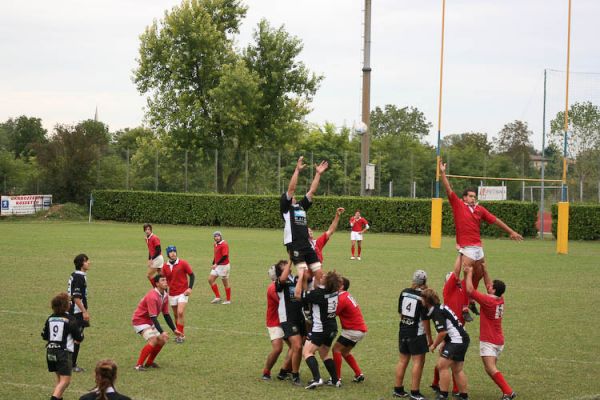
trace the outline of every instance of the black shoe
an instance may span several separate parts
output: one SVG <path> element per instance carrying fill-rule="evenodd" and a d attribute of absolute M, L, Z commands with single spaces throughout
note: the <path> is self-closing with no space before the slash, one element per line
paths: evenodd
<path fill-rule="evenodd" d="M 266 381 L 270 381 L 272 380 L 271 376 L 267 374 L 263 374 L 262 376 L 262 380 Z"/>
<path fill-rule="evenodd" d="M 419 392 L 415 394 L 411 393 L 410 395 L 410 399 L 413 400 L 426 400 L 426 398 Z"/>
<path fill-rule="evenodd" d="M 408 397 L 409 394 L 403 390 L 399 391 L 394 390 L 393 392 L 393 396 L 395 397 L 404 398 Z"/>
<path fill-rule="evenodd" d="M 319 386 L 323 385 L 323 380 L 321 379 L 317 379 L 319 380 L 310 380 L 305 388 L 306 389 L 315 389 Z"/>
<path fill-rule="evenodd" d="M 154 363 L 144 365 L 145 368 L 148 369 L 157 369 L 161 367 L 156 363 L 152 362 Z"/>
<path fill-rule="evenodd" d="M 462 313 L 463 318 L 465 321 L 466 322 L 472 322 L 473 320 L 473 319 L 468 310 L 466 308 Z"/>
<path fill-rule="evenodd" d="M 437 394 L 439 394 L 440 390 L 439 385 L 435 385 L 434 384 L 430 385 L 430 388 Z"/>
<path fill-rule="evenodd" d="M 480 314 L 475 303 L 473 302 L 472 301 L 469 305 L 469 308 L 474 314 L 479 316 Z"/>
<path fill-rule="evenodd" d="M 353 382 L 357 383 L 361 383 L 362 382 L 365 380 L 365 376 L 363 374 L 359 374 L 361 375 L 358 375 L 353 378 Z"/>
<path fill-rule="evenodd" d="M 517 395 L 516 392 L 513 391 L 511 394 L 504 394 L 501 400 L 510 400 L 514 399 Z"/>
<path fill-rule="evenodd" d="M 292 385 L 297 386 L 302 386 L 302 383 L 299 377 L 293 377 L 292 380 Z"/>
<path fill-rule="evenodd" d="M 277 378 L 277 379 L 282 381 L 285 380 L 291 379 L 291 374 L 289 373 L 281 373 L 281 372 L 276 376 Z"/>
<path fill-rule="evenodd" d="M 438 394 L 435 399 L 436 400 L 448 400 L 448 397 L 443 395 L 439 393 Z"/>

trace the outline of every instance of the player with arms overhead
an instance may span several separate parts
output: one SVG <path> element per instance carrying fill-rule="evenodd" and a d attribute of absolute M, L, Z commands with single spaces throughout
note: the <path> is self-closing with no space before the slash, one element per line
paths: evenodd
<path fill-rule="evenodd" d="M 309 240 L 307 220 L 307 212 L 312 204 L 313 197 L 319 185 L 321 175 L 325 172 L 328 167 L 327 161 L 322 161 L 315 169 L 315 174 L 309 190 L 303 198 L 298 202 L 294 196 L 300 172 L 306 167 L 301 156 L 298 160 L 295 169 L 288 186 L 287 192 L 282 194 L 280 201 L 280 210 L 282 218 L 284 221 L 284 243 L 290 256 L 292 261 L 296 267 L 300 284 L 296 286 L 296 290 L 295 297 L 300 299 L 302 290 L 306 289 L 308 277 L 307 271 L 308 267 L 319 281 L 322 274 L 321 265 L 316 253 Z"/>
<path fill-rule="evenodd" d="M 345 209 L 340 207 L 341 208 L 337 208 L 336 213 L 332 222 L 328 229 L 321 235 L 316 239 L 314 239 L 312 229 L 308 228 L 310 242 L 316 253 L 320 263 L 323 263 L 323 249 L 328 242 L 331 237 L 337 229 L 339 223 L 339 219 L 342 213 L 344 213 Z"/>
<path fill-rule="evenodd" d="M 356 210 L 355 215 L 351 217 L 349 222 L 351 227 L 351 244 L 352 242 L 351 251 L 351 260 L 356 259 L 360 261 L 362 248 L 361 246 L 363 238 L 363 233 L 369 229 L 369 225 L 367 220 L 361 216 L 360 210 Z M 357 257 L 355 257 L 355 246 L 358 246 L 358 252 Z"/>

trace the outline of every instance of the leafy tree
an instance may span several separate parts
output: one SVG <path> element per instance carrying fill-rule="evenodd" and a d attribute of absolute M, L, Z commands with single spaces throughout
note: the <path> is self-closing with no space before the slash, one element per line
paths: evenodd
<path fill-rule="evenodd" d="M 514 164 L 520 167 L 521 174 L 525 176 L 530 173 L 529 160 L 530 154 L 536 154 L 529 137 L 534 133 L 528 127 L 527 122 L 516 120 L 506 124 L 498 134 L 497 138 L 494 142 L 497 151 L 510 157 Z"/>
<path fill-rule="evenodd" d="M 457 150 L 472 148 L 477 149 L 485 155 L 487 156 L 491 152 L 493 145 L 489 142 L 485 133 L 473 132 L 466 132 L 468 133 L 446 135 L 442 140 L 442 147 L 446 149 L 450 147 Z"/>
<path fill-rule="evenodd" d="M 37 193 L 37 182 L 39 182 L 39 173 L 36 164 L 33 159 L 27 160 L 23 158 L 15 158 L 13 153 L 4 149 L 0 149 L 0 191 L 5 194 L 15 194 Z"/>
<path fill-rule="evenodd" d="M 28 117 L 23 115 L 15 119 L 10 119 L 0 125 L 0 147 L 10 150 L 14 155 L 15 158 L 25 157 L 26 158 L 34 155 L 33 148 L 35 144 L 45 143 L 47 141 L 46 137 L 47 131 L 43 128 L 42 123 L 40 118 Z"/>
<path fill-rule="evenodd" d="M 152 138 L 155 134 L 151 129 L 141 126 L 140 127 L 130 128 L 126 128 L 113 133 L 111 142 L 117 153 L 123 155 L 129 150 L 131 155 L 135 153 L 139 146 L 138 141 L 142 138 Z"/>
<path fill-rule="evenodd" d="M 383 110 L 378 106 L 372 111 L 370 117 L 370 131 L 373 138 L 382 138 L 391 135 L 404 135 L 416 140 L 420 140 L 429 133 L 432 125 L 425 117 L 424 114 L 415 107 L 405 107 L 398 109 L 395 105 L 387 104 Z"/>

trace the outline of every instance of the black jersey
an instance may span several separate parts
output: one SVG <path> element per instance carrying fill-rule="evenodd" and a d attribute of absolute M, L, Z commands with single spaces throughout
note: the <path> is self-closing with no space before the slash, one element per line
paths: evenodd
<path fill-rule="evenodd" d="M 82 271 L 76 270 L 71 275 L 68 282 L 67 292 L 71 297 L 71 303 L 70 314 L 78 314 L 84 312 L 75 304 L 74 299 L 77 298 L 81 299 L 86 310 L 88 309 L 87 292 L 87 280 L 86 273 Z"/>
<path fill-rule="evenodd" d="M 401 293 L 399 297 L 398 308 L 398 312 L 400 315 L 400 335 L 403 337 L 414 337 L 425 334 L 422 321 L 429 319 L 427 312 L 421 301 L 421 289 L 406 288 Z"/>
<path fill-rule="evenodd" d="M 437 305 L 431 308 L 428 313 L 433 321 L 437 332 L 447 331 L 447 334 L 444 340 L 448 343 L 456 343 L 460 344 L 469 342 L 469 336 L 452 310 L 444 304 L 440 305 Z"/>
<path fill-rule="evenodd" d="M 115 391 L 115 392 L 106 393 L 106 396 L 108 400 L 131 400 L 130 397 L 121 394 Z M 95 390 L 91 392 L 81 396 L 78 400 L 97 400 L 98 398 L 99 392 Z"/>
<path fill-rule="evenodd" d="M 338 292 L 330 293 L 326 293 L 324 288 L 316 288 L 314 290 L 303 292 L 303 302 L 311 305 L 312 316 L 313 318 L 312 332 L 328 332 L 337 330 L 336 311 L 338 303 Z"/>
<path fill-rule="evenodd" d="M 278 314 L 280 323 L 287 322 L 301 322 L 303 318 L 301 300 L 295 297 L 295 290 L 297 282 L 297 278 L 289 275 L 287 281 L 282 282 L 278 279 L 275 281 L 276 289 L 279 299 Z"/>
<path fill-rule="evenodd" d="M 72 315 L 68 314 L 63 314 L 59 315 L 52 314 L 46 321 L 41 335 L 44 340 L 48 341 L 47 349 L 57 349 L 72 352 L 74 351 L 74 341 L 79 341 L 83 340 L 80 326 Z"/>
<path fill-rule="evenodd" d="M 280 212 L 285 223 L 284 228 L 284 243 L 288 250 L 300 250 L 306 248 L 311 248 L 308 231 L 307 218 L 307 210 L 311 207 L 312 203 L 305 194 L 300 202 L 292 204 L 292 199 L 287 197 L 287 192 L 282 194 L 280 201 Z"/>

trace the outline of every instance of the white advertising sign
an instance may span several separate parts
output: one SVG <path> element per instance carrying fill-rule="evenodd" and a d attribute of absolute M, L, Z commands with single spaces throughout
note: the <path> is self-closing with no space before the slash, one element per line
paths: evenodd
<path fill-rule="evenodd" d="M 375 164 L 369 163 L 366 166 L 365 188 L 367 190 L 374 190 L 375 188 Z"/>
<path fill-rule="evenodd" d="M 41 210 L 49 209 L 52 204 L 52 195 L 22 195 L 18 196 L 1 196 L 1 202 L 0 215 L 4 216 L 11 215 L 20 215 L 33 214 Z"/>
<path fill-rule="evenodd" d="M 478 186 L 478 200 L 487 201 L 493 201 L 506 200 L 507 196 L 506 186 Z"/>

